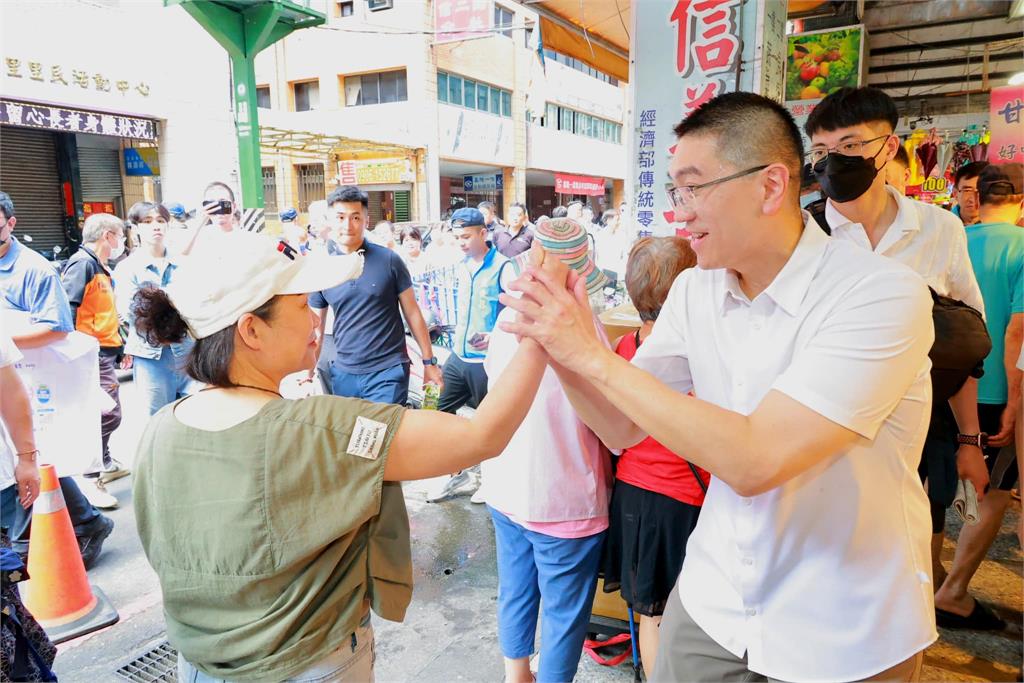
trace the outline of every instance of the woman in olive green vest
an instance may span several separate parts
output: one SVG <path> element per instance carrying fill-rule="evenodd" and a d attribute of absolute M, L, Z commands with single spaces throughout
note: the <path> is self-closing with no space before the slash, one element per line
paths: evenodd
<path fill-rule="evenodd" d="M 188 334 L 197 340 L 184 369 L 210 388 L 163 408 L 148 424 L 137 454 L 134 497 L 138 529 L 146 555 L 160 579 L 169 642 L 178 649 L 180 681 L 364 681 L 373 679 L 373 641 L 369 610 L 388 620 L 402 620 L 411 597 L 412 579 L 408 520 L 400 486 L 389 482 L 425 478 L 457 471 L 500 453 L 522 420 L 539 383 L 547 355 L 531 342 L 523 342 L 515 362 L 520 372 L 503 374 L 471 421 L 436 411 L 421 411 L 330 396 L 285 401 L 277 392 L 282 377 L 315 365 L 315 320 L 305 295 L 359 277 L 362 256 L 298 256 L 287 246 L 257 235 L 234 233 L 184 262 L 167 290 L 144 289 L 135 297 L 133 311 L 137 329 L 155 344 L 177 343 Z"/>

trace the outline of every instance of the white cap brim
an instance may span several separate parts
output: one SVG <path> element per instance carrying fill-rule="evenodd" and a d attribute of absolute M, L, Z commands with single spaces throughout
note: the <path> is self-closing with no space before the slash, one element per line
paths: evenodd
<path fill-rule="evenodd" d="M 362 274 L 364 258 L 361 252 L 338 256 L 314 253 L 301 258 L 302 267 L 295 272 L 293 276 L 280 287 L 279 295 L 304 294 L 326 290 L 358 277 Z"/>

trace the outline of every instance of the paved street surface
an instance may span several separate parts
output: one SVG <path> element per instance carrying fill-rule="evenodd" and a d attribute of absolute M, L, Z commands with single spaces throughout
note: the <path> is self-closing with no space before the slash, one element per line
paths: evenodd
<path fill-rule="evenodd" d="M 406 484 L 406 495 L 412 528 L 415 593 L 404 624 L 374 619 L 377 642 L 376 680 L 424 683 L 458 681 L 500 681 L 503 675 L 494 614 L 497 585 L 493 533 L 485 507 L 471 504 L 467 495 L 441 504 L 424 503 L 425 483 Z M 101 588 L 120 612 L 121 622 L 105 630 L 62 644 L 55 665 L 60 681 L 89 683 L 118 680 L 117 669 L 163 641 L 164 624 L 158 583 L 143 554 L 135 530 L 131 496 L 131 477 L 112 483 L 109 488 L 121 503 L 120 509 L 108 513 L 117 525 L 97 565 L 90 572 L 90 580 Z M 973 583 L 973 593 L 995 607 L 1013 626 L 1010 632 L 995 634 L 942 632 L 942 638 L 926 653 L 924 681 L 1014 681 L 1021 666 L 1022 557 L 1013 531 L 1021 508 L 1015 505 L 992 552 Z M 125 421 L 112 440 L 115 456 L 130 465 L 145 419 L 134 399 L 134 388 L 130 382 L 122 386 Z M 617 668 L 601 667 L 584 656 L 577 681 L 632 681 L 629 659 Z M 953 547 L 947 540 L 946 562 L 951 561 Z"/>

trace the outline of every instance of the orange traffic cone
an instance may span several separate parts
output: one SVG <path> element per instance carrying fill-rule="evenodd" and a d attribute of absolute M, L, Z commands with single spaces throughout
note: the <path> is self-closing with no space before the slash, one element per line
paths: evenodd
<path fill-rule="evenodd" d="M 99 589 L 89 584 L 79 548 L 61 490 L 57 474 L 53 465 L 40 465 L 41 484 L 39 496 L 33 506 L 28 566 L 29 581 L 22 585 L 23 602 L 55 644 L 89 633 L 117 622 L 120 617 Z"/>

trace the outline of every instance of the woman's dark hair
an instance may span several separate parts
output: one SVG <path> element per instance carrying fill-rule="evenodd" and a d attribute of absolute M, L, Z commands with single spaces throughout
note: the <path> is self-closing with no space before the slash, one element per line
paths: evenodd
<path fill-rule="evenodd" d="M 132 225 L 139 225 L 145 217 L 155 210 L 166 221 L 170 221 L 170 214 L 167 208 L 162 205 L 146 201 L 134 203 L 129 210 L 127 217 L 127 221 Z"/>
<path fill-rule="evenodd" d="M 642 321 L 652 321 L 656 320 L 674 281 L 681 272 L 696 265 L 697 259 L 687 240 L 681 237 L 647 237 L 638 241 L 631 250 L 627 262 L 625 279 L 626 289 Z"/>
<path fill-rule="evenodd" d="M 406 239 L 410 238 L 422 242 L 422 235 L 418 227 L 414 225 L 407 225 L 402 228 L 400 235 L 399 243 L 402 244 Z"/>
<path fill-rule="evenodd" d="M 135 294 L 131 307 L 136 331 L 151 345 L 158 346 L 183 342 L 189 335 L 187 325 L 165 291 L 155 286 L 145 286 Z M 235 325 L 232 326 L 196 341 L 186 360 L 185 370 L 188 375 L 198 381 L 217 387 L 236 387 L 229 377 L 230 365 L 234 350 Z M 273 308 L 276 296 L 252 312 L 258 318 L 268 322 L 273 316 Z"/>

